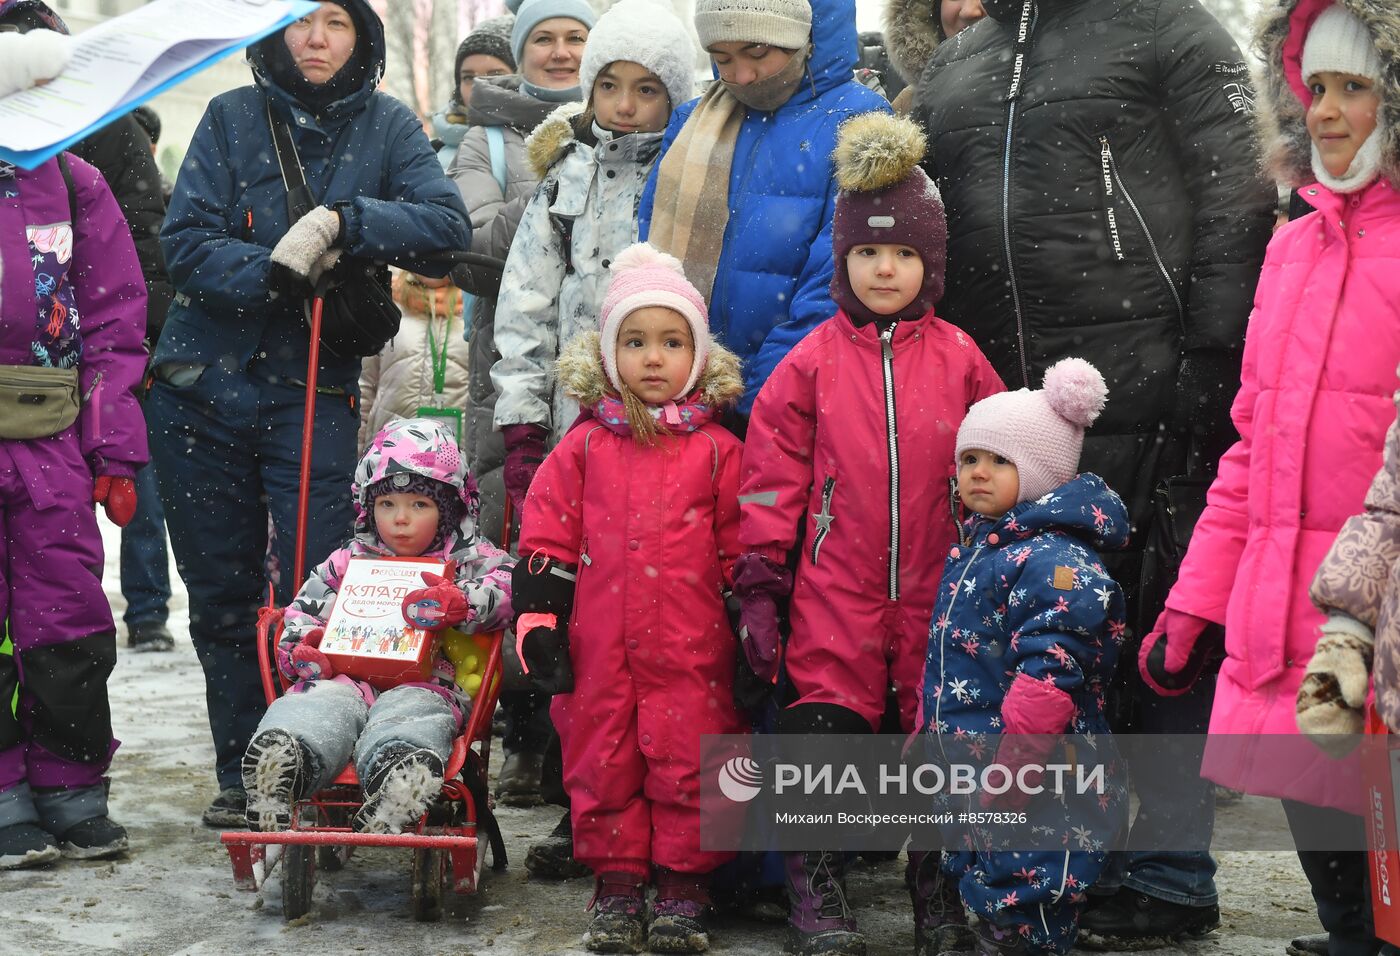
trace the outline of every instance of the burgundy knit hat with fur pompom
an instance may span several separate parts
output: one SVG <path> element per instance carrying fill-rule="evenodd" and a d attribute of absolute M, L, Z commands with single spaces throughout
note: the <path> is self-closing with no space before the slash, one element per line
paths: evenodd
<path fill-rule="evenodd" d="M 839 129 L 837 146 L 833 156 L 839 190 L 833 221 L 833 248 L 835 269 L 831 286 L 832 299 L 858 324 L 916 319 L 928 312 L 944 295 L 947 231 L 945 210 L 938 189 L 919 165 L 926 152 L 926 139 L 921 129 L 912 121 L 882 113 L 866 113 L 847 121 Z M 862 303 L 850 285 L 846 257 L 853 247 L 864 244 L 900 244 L 916 249 L 924 265 L 923 287 L 913 301 L 896 315 L 879 315 Z"/>
<path fill-rule="evenodd" d="M 1041 391 L 1025 389 L 993 395 L 974 404 L 963 420 L 957 435 L 956 454 L 959 458 L 966 449 L 980 449 L 999 455 L 1016 465 L 1020 483 L 1019 502 L 1038 499 L 1076 476 L 1085 430 L 1098 417 L 1106 403 L 1107 389 L 1101 373 L 1084 359 L 1064 358 L 1045 372 Z"/>

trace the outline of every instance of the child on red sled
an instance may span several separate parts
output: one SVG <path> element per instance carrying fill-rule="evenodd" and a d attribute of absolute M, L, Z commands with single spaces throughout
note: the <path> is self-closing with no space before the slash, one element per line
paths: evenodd
<path fill-rule="evenodd" d="M 409 594 L 403 603 L 406 623 L 433 631 L 452 626 L 465 632 L 492 631 L 509 623 L 511 558 L 477 532 L 478 493 L 449 427 L 433 419 L 395 420 L 376 436 L 356 469 L 352 490 L 356 513 L 354 537 L 314 570 L 287 610 L 277 654 L 278 668 L 295 685 L 268 708 L 244 756 L 242 771 L 250 827 L 264 831 L 288 828 L 292 803 L 330 785 L 353 755 L 365 799 L 352 824 L 364 832 L 397 833 L 416 822 L 442 787 L 445 762 L 471 705 L 456 683 L 452 663 L 441 653 L 434 660 L 431 681 L 403 683 L 381 693 L 366 683 L 337 674 L 318 647 L 349 560 L 354 557 L 439 556 L 455 568 L 453 581 L 426 574 L 428 586 Z"/>

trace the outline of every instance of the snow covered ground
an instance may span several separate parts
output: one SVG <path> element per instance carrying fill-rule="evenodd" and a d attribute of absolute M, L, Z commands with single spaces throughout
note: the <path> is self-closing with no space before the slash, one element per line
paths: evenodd
<path fill-rule="evenodd" d="M 217 835 L 199 825 L 199 814 L 214 792 L 202 676 L 188 639 L 185 595 L 178 585 L 170 622 L 179 642 L 171 654 L 132 654 L 122 648 L 111 688 L 116 732 L 123 742 L 112 768 L 112 814 L 130 830 L 133 849 L 124 860 L 61 864 L 46 870 L 0 873 L 0 896 L 7 918 L 0 942 L 2 954 L 176 954 L 391 953 L 397 956 L 421 954 L 577 954 L 592 882 L 543 883 L 527 881 L 522 861 L 528 844 L 551 829 L 558 812 L 549 808 L 499 810 L 512 864 L 504 874 L 487 873 L 481 894 L 457 902 L 439 924 L 416 924 L 408 917 L 409 855 L 403 850 L 361 852 L 339 873 L 320 874 L 312 914 L 293 924 L 283 922 L 278 875 L 258 894 L 237 891 Z M 1292 935 L 1319 931 L 1306 883 L 1293 853 L 1221 853 L 1222 930 L 1210 939 L 1178 950 L 1201 956 L 1279 956 Z M 873 956 L 912 952 L 912 920 L 900 862 L 856 869 L 849 892 Z M 734 920 L 718 924 L 713 935 L 715 953 L 775 953 L 781 948 L 781 927 Z M 1273 809 L 1266 802 L 1249 799 L 1222 811 L 1221 830 L 1248 825 L 1250 818 Z M 116 575 L 116 529 L 103 523 L 108 549 L 108 592 L 119 620 L 122 606 Z"/>

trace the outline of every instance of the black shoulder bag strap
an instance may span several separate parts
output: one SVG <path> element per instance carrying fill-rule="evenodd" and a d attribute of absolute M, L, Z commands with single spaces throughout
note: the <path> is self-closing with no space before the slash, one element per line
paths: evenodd
<path fill-rule="evenodd" d="M 67 159 L 67 154 L 61 152 L 57 158 L 59 168 L 66 187 L 70 216 L 71 228 L 75 230 L 78 222 L 78 215 L 75 183 Z"/>
<path fill-rule="evenodd" d="M 264 97 L 266 111 L 273 139 L 274 148 L 286 190 L 289 225 L 295 223 L 312 210 L 317 204 L 304 176 L 304 172 L 288 125 L 284 117 L 273 110 L 270 98 Z"/>

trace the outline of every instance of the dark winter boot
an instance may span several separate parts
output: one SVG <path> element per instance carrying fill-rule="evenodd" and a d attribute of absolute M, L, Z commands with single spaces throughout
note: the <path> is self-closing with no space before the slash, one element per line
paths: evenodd
<path fill-rule="evenodd" d="M 541 779 L 544 754 L 520 751 L 506 754 L 498 777 L 495 795 L 500 804 L 515 807 L 530 807 L 542 804 Z"/>
<path fill-rule="evenodd" d="M 1110 899 L 1082 916 L 1080 920 L 1078 944 L 1085 949 L 1117 951 L 1170 948 L 1187 939 L 1199 939 L 1213 932 L 1220 924 L 1218 905 L 1190 906 L 1173 903 L 1143 894 L 1123 887 Z"/>
<path fill-rule="evenodd" d="M 353 822 L 354 829 L 362 832 L 397 834 L 415 825 L 442 790 L 444 770 L 442 760 L 433 752 L 403 744 L 392 744 L 385 747 L 376 758 L 367 779 L 362 786 L 364 801 Z"/>
<path fill-rule="evenodd" d="M 247 827 L 246 809 L 247 797 L 245 790 L 241 787 L 229 787 L 221 790 L 202 815 L 201 820 L 204 826 L 217 829 L 242 829 Z"/>
<path fill-rule="evenodd" d="M 1026 937 L 1015 928 L 1002 929 L 984 920 L 978 924 L 975 934 L 976 945 L 972 956 L 1032 956 L 1036 951 L 1031 949 Z"/>
<path fill-rule="evenodd" d="M 524 866 L 532 879 L 559 880 L 573 879 L 589 875 L 589 869 L 575 860 L 573 854 L 574 849 L 570 813 L 566 811 L 547 837 L 529 848 Z"/>
<path fill-rule="evenodd" d="M 60 850 L 52 835 L 33 822 L 21 822 L 0 828 L 0 870 L 40 867 L 51 863 L 60 857 Z"/>
<path fill-rule="evenodd" d="M 128 648 L 140 652 L 164 652 L 174 649 L 175 640 L 165 623 L 158 621 L 144 621 L 128 624 Z"/>
<path fill-rule="evenodd" d="M 284 831 L 290 827 L 293 801 L 304 797 L 308 778 L 309 755 L 304 745 L 286 730 L 269 729 L 256 735 L 249 745 L 242 760 L 241 771 L 246 797 L 245 813 L 248 827 L 259 832 Z"/>
<path fill-rule="evenodd" d="M 605 872 L 598 875 L 594 897 L 588 905 L 595 914 L 584 936 L 584 945 L 590 952 L 634 954 L 642 952 L 646 934 L 645 914 L 646 902 L 643 878 L 635 873 Z"/>
<path fill-rule="evenodd" d="M 905 878 L 913 904 L 915 923 L 915 956 L 940 956 L 971 951 L 974 946 L 974 935 L 968 925 L 966 914 L 957 886 L 940 868 L 939 852 L 910 851 Z"/>
<path fill-rule="evenodd" d="M 128 835 L 127 830 L 104 815 L 77 822 L 58 837 L 63 856 L 73 859 L 98 859 L 120 855 L 128 849 Z"/>
<path fill-rule="evenodd" d="M 654 953 L 701 953 L 709 948 L 707 919 L 710 907 L 709 874 L 686 874 L 658 867 L 656 874 L 656 897 L 653 905 L 647 940 L 648 949 Z"/>
<path fill-rule="evenodd" d="M 842 854 L 825 851 L 785 854 L 786 881 L 789 898 L 789 921 L 785 951 L 800 956 L 866 956 L 865 939 L 858 931 L 845 897 L 845 859 Z"/>
<path fill-rule="evenodd" d="M 1328 933 L 1302 935 L 1291 940 L 1286 949 L 1287 956 L 1328 956 L 1330 937 Z"/>

